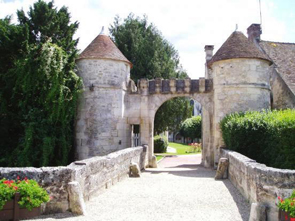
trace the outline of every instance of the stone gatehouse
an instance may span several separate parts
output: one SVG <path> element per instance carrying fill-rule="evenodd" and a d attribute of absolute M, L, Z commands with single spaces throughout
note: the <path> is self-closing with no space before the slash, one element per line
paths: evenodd
<path fill-rule="evenodd" d="M 84 82 L 84 89 L 79 104 L 76 125 L 76 138 L 77 158 L 84 159 L 99 155 L 103 155 L 133 146 L 133 128 L 139 128 L 139 143 L 148 145 L 146 166 L 153 166 L 153 145 L 154 121 L 155 113 L 162 104 L 168 100 L 177 97 L 189 97 L 199 102 L 202 106 L 202 162 L 205 167 L 216 167 L 219 158 L 220 148 L 223 144 L 219 126 L 219 122 L 226 114 L 239 111 L 269 109 L 271 105 L 276 106 L 281 105 L 280 98 L 285 94 L 289 95 L 290 105 L 294 105 L 294 95 L 292 90 L 285 92 L 284 85 L 286 83 L 277 70 L 273 60 L 262 48 L 265 44 L 260 42 L 261 29 L 259 25 L 253 24 L 248 29 L 249 39 L 242 33 L 237 31 L 233 32 L 217 52 L 213 55 L 214 46 L 210 45 L 205 46 L 206 60 L 206 67 L 205 78 L 180 80 L 176 79 L 155 79 L 151 80 L 141 79 L 136 86 L 130 77 L 131 62 L 126 59 L 109 37 L 102 33 L 97 36 L 81 54 L 77 61 L 78 71 Z M 276 83 L 277 78 L 280 82 Z"/>

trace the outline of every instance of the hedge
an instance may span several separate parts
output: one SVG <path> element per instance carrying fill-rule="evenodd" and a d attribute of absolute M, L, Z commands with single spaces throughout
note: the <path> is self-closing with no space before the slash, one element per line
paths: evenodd
<path fill-rule="evenodd" d="M 154 139 L 154 153 L 165 153 L 167 152 L 168 142 L 167 137 L 163 136 L 155 136 Z"/>
<path fill-rule="evenodd" d="M 223 139 L 227 148 L 238 152 L 260 163 L 264 163 L 268 166 L 286 169 L 295 169 L 295 110 L 286 109 L 288 110 L 280 110 L 270 111 L 237 113 L 229 114 L 220 123 Z"/>

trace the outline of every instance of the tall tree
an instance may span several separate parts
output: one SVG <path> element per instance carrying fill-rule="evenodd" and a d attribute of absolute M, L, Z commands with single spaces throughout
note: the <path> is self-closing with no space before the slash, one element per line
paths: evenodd
<path fill-rule="evenodd" d="M 154 126 L 155 134 L 159 134 L 162 132 L 167 130 L 175 132 L 180 130 L 181 123 L 186 119 L 192 116 L 192 107 L 188 99 L 180 97 L 181 98 L 175 98 L 171 100 L 166 102 L 162 105 L 160 107 L 156 113 L 155 118 Z"/>
<path fill-rule="evenodd" d="M 18 144 L 18 140 L 21 129 L 20 128 L 20 119 L 17 113 L 20 108 L 11 100 L 14 86 L 16 80 L 15 76 L 8 75 L 9 70 L 14 67 L 14 63 L 21 53 L 23 44 L 24 34 L 21 27 L 11 24 L 11 17 L 7 17 L 3 19 L 0 19 L 0 141 L 0 166 L 7 166 L 9 161 L 9 155 Z"/>
<path fill-rule="evenodd" d="M 0 20 L 0 96 L 1 100 L 0 113 L 0 134 L 3 135 L 0 146 L 1 153 L 0 166 L 33 166 L 64 165 L 69 162 L 69 153 L 73 144 L 73 129 L 77 98 L 82 80 L 74 72 L 77 53 L 76 47 L 78 40 L 72 38 L 78 27 L 78 22 L 70 23 L 70 15 L 65 6 L 58 10 L 52 2 L 47 3 L 39 0 L 30 9 L 27 15 L 22 10 L 17 12 L 19 24 L 11 24 L 9 17 Z M 10 136 L 4 137 L 8 132 Z M 7 52 L 8 57 L 4 56 Z"/>
<path fill-rule="evenodd" d="M 186 78 L 187 76 L 186 72 L 184 71 L 179 62 L 179 57 L 178 53 L 172 45 L 165 39 L 157 28 L 153 24 L 149 24 L 146 15 L 142 19 L 131 14 L 129 15 L 121 25 L 119 16 L 116 16 L 114 21 L 109 30 L 116 45 L 126 57 L 130 61 L 134 64 L 131 70 L 131 77 L 136 83 L 139 79 L 144 78 L 151 79 L 159 77 L 166 79 L 171 78 Z M 189 101 L 185 98 L 178 98 L 165 102 L 159 109 L 155 117 L 155 134 L 165 131 L 166 129 L 175 130 L 180 122 L 191 116 L 192 110 L 189 105 Z"/>

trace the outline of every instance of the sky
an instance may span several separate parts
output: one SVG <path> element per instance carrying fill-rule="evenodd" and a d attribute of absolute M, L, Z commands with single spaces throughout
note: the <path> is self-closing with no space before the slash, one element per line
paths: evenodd
<path fill-rule="evenodd" d="M 72 21 L 78 21 L 80 25 L 75 37 L 80 39 L 78 47 L 82 52 L 100 32 L 103 25 L 107 29 L 113 22 L 116 15 L 124 20 L 130 12 L 139 17 L 147 16 L 149 22 L 154 24 L 166 39 L 173 45 L 180 55 L 180 62 L 191 78 L 195 79 L 200 77 L 204 77 L 205 70 L 204 66 L 205 62 L 205 58 L 204 45 L 214 45 L 214 54 L 236 28 L 246 35 L 248 27 L 253 23 L 260 23 L 260 19 L 259 0 L 183 0 L 179 1 L 173 0 L 104 0 L 84 0 L 80 1 L 72 0 L 54 0 L 56 7 L 67 6 L 72 16 Z M 262 40 L 276 41 L 281 42 L 295 42 L 295 0 L 261 0 L 262 28 Z M 17 22 L 15 11 L 22 8 L 26 13 L 35 0 L 0 0 L 0 19 L 8 15 L 13 15 L 13 21 Z"/>

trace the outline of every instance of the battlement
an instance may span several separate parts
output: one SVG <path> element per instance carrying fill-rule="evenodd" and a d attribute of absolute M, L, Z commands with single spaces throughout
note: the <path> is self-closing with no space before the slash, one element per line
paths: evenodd
<path fill-rule="evenodd" d="M 144 79 L 139 80 L 138 85 L 138 93 L 145 94 L 171 94 L 184 93 L 188 94 L 197 93 L 202 93 L 211 92 L 213 88 L 213 80 L 211 79 L 200 78 L 198 79 L 192 79 L 188 78 L 184 79 L 167 79 L 157 78 L 152 80 Z"/>

